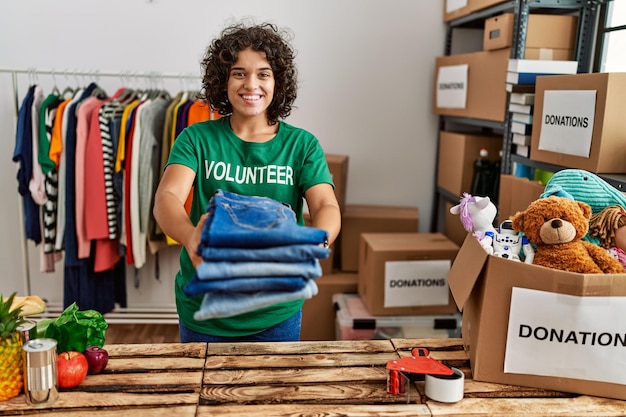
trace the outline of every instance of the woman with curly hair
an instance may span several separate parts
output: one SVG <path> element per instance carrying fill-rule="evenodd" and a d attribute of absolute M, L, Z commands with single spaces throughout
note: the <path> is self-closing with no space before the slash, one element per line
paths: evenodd
<path fill-rule="evenodd" d="M 269 23 L 248 26 L 240 23 L 228 27 L 210 44 L 202 61 L 204 73 L 200 96 L 223 117 L 191 125 L 181 132 L 175 141 L 155 196 L 154 215 L 163 232 L 183 245 L 180 256 L 180 268 L 175 281 L 176 302 L 179 319 L 181 342 L 250 341 L 299 341 L 302 300 L 284 302 L 235 316 L 197 321 L 193 316 L 202 304 L 202 297 L 187 297 L 183 290 L 203 260 L 197 252 L 206 218 L 207 204 L 218 190 L 249 196 L 263 196 L 287 204 L 295 213 L 298 224 L 303 225 L 303 208 L 305 199 L 313 226 L 327 232 L 330 246 L 340 231 L 340 212 L 324 153 L 316 137 L 304 130 L 283 122 L 290 113 L 297 94 L 297 72 L 294 62 L 294 51 L 287 41 L 286 33 Z M 193 197 L 189 213 L 184 206 L 190 191 Z"/>

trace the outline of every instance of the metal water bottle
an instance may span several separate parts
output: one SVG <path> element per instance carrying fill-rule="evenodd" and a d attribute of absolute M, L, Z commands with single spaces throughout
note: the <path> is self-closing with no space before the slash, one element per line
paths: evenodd
<path fill-rule="evenodd" d="M 57 377 L 56 358 L 57 358 L 56 349 L 57 344 L 56 340 L 48 338 L 31 339 L 23 345 L 24 371 L 24 391 L 27 404 L 35 407 L 49 404 L 55 401 L 58 397 Z"/>

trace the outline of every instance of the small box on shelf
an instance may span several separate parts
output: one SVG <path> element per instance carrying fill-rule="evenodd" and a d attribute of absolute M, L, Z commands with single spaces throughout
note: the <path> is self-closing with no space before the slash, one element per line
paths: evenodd
<path fill-rule="evenodd" d="M 572 59 L 576 38 L 578 17 L 569 15 L 556 15 L 531 13 L 528 17 L 524 55 L 524 59 L 563 60 Z M 491 50 L 505 48 L 510 48 L 513 44 L 513 32 L 515 15 L 511 13 L 505 13 L 485 20 L 484 29 L 483 50 Z"/>

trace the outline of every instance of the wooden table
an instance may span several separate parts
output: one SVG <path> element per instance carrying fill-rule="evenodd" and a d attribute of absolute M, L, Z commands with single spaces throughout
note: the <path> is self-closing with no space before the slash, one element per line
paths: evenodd
<path fill-rule="evenodd" d="M 90 376 L 77 388 L 61 391 L 57 401 L 44 409 L 34 409 L 26 405 L 23 394 L 0 404 L 0 416 L 15 415 L 38 415 L 50 417 L 123 417 L 163 416 L 172 417 L 244 416 L 249 417 L 323 415 L 366 416 L 546 416 L 626 416 L 626 401 L 497 384 L 483 383 L 471 380 L 468 359 L 459 339 L 394 339 L 389 340 L 280 343 L 114 345 L 104 346 L 110 353 L 109 365 L 103 374 Z M 427 347 L 434 358 L 462 370 L 466 374 L 464 399 L 455 404 L 445 404 L 430 400 L 424 395 L 424 382 L 412 384 L 409 405 L 405 398 L 386 393 L 386 361 L 408 355 L 413 347 Z"/>

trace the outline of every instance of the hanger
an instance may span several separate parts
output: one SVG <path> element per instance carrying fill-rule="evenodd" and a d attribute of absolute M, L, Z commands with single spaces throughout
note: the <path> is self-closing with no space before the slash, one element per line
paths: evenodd
<path fill-rule="evenodd" d="M 61 93 L 60 96 L 62 98 L 68 98 L 72 96 L 76 93 L 77 90 L 69 86 L 69 84 L 67 85 Z M 66 70 L 65 75 L 66 81 L 68 78 L 68 74 Z"/>
<path fill-rule="evenodd" d="M 61 93 L 58 88 L 56 78 L 55 70 L 53 69 L 52 68 L 51 73 L 53 80 L 53 87 L 50 93 L 58 96 L 61 96 Z"/>

